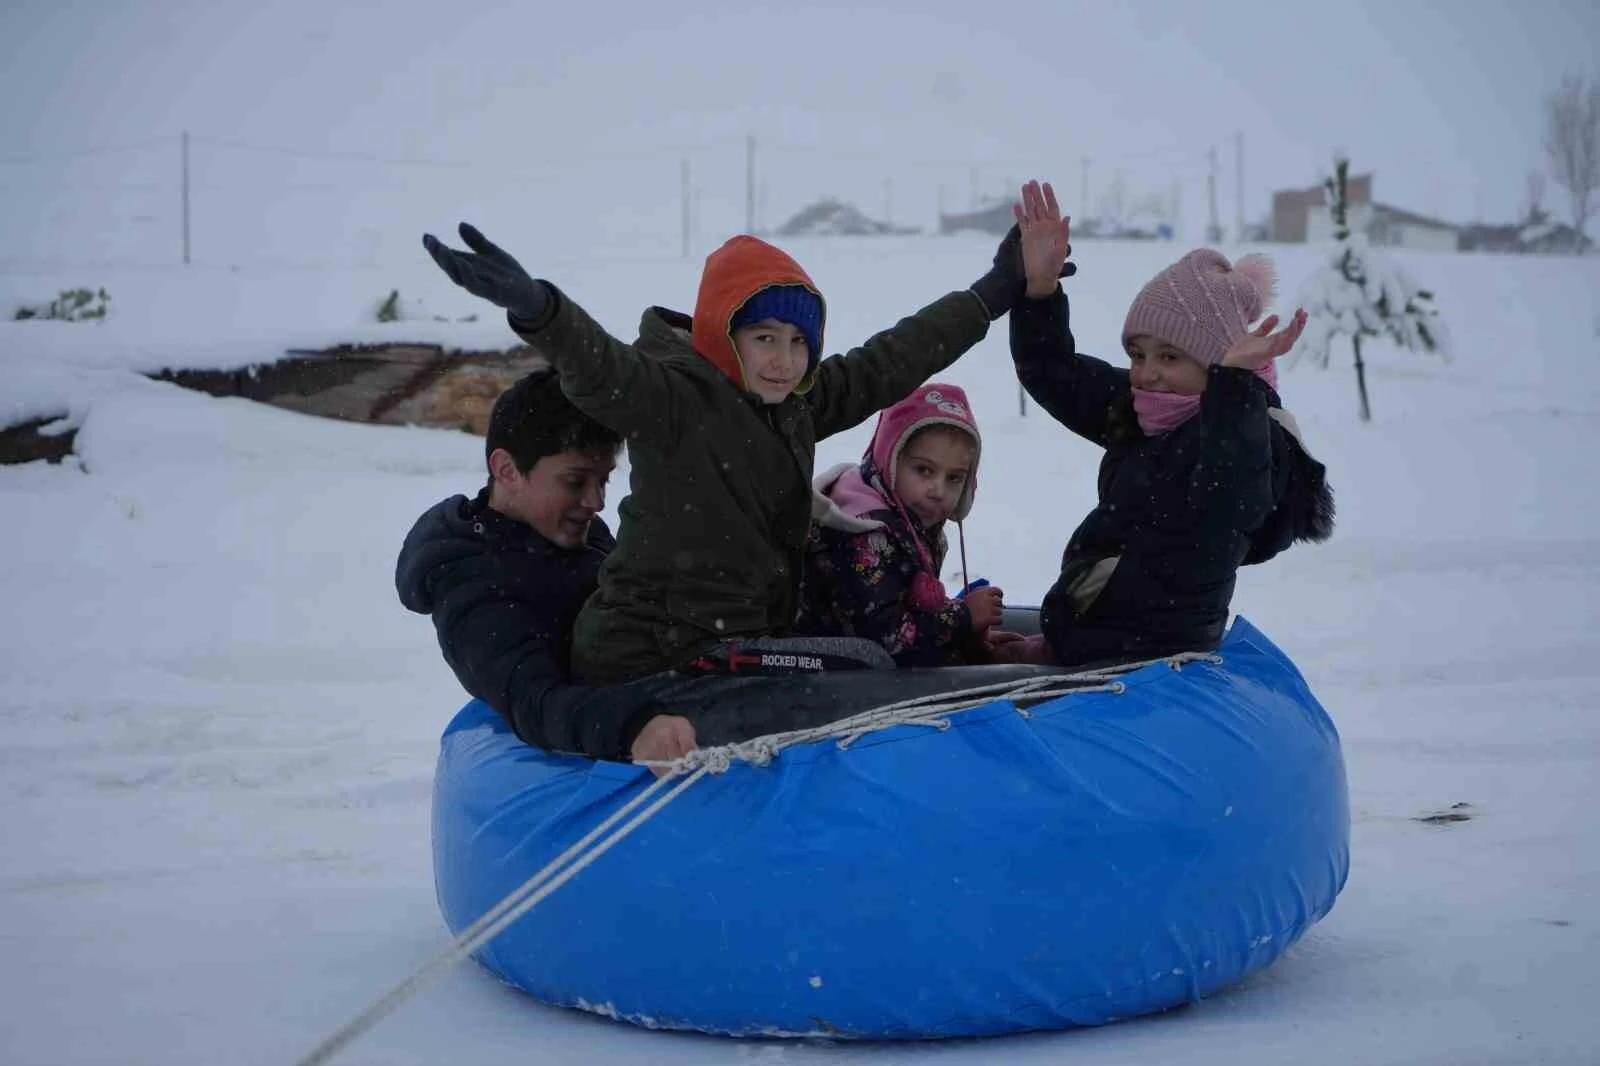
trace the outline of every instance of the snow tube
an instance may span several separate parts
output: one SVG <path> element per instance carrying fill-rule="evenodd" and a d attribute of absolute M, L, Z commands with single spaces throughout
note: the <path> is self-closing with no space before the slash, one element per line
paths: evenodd
<path fill-rule="evenodd" d="M 842 746 L 829 739 L 787 749 L 767 767 L 742 764 L 700 781 L 477 953 L 483 967 L 544 1002 L 601 1013 L 645 1026 L 738 1035 L 889 1039 L 940 1038 L 1095 1025 L 1196 1001 L 1270 964 L 1331 908 L 1348 875 L 1348 814 L 1343 760 L 1335 727 L 1289 659 L 1249 623 L 1237 618 L 1213 661 L 1147 666 L 1123 677 L 1123 690 L 1074 693 L 1020 711 L 1006 700 L 952 714 L 947 730 L 902 724 Z M 519 742 L 489 706 L 472 701 L 443 733 L 434 792 L 433 837 L 437 897 L 449 928 L 458 933 L 649 783 L 646 769 L 545 753 Z"/>

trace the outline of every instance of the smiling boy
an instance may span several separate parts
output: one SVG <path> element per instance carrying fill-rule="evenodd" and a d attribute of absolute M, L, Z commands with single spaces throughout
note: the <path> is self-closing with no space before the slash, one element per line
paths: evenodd
<path fill-rule="evenodd" d="M 442 654 L 464 689 L 502 714 L 522 740 L 541 748 L 607 759 L 654 758 L 662 751 L 680 749 L 693 732 L 685 718 L 665 713 L 643 689 L 625 686 L 603 688 L 571 683 L 568 665 L 571 626 L 594 587 L 601 564 L 614 544 L 600 513 L 621 442 L 617 434 L 583 415 L 562 395 L 557 375 L 548 370 L 528 375 L 503 392 L 492 409 L 484 447 L 489 482 L 473 499 L 459 494 L 437 503 L 420 516 L 406 537 L 396 564 L 396 590 L 404 607 L 432 618 Z"/>

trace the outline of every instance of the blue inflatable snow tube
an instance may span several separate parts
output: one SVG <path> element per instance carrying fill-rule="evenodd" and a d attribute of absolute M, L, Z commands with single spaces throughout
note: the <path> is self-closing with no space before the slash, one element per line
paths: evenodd
<path fill-rule="evenodd" d="M 1348 807 L 1337 730 L 1289 659 L 1244 619 L 1236 619 L 1214 662 L 1148 666 L 1124 677 L 1124 691 L 1075 693 L 1021 712 L 1005 701 L 953 714 L 948 730 L 900 725 L 841 746 L 830 740 L 787 749 L 768 767 L 742 765 L 703 779 L 482 949 L 477 958 L 489 971 L 547 1003 L 590 1010 L 646 1026 L 739 1035 L 896 1039 L 972 1036 L 1100 1024 L 1197 1000 L 1270 964 L 1331 908 L 1348 875 Z M 450 930 L 459 932 L 651 782 L 644 768 L 548 754 L 519 742 L 490 707 L 475 701 L 462 709 L 443 735 L 434 793 L 433 842 L 438 901 Z"/>

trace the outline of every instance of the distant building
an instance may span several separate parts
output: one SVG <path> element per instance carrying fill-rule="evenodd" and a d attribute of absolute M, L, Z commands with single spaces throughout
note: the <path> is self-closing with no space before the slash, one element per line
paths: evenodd
<path fill-rule="evenodd" d="M 1272 240 L 1271 220 L 1261 220 L 1246 224 L 1240 238 L 1242 243 L 1264 243 Z"/>
<path fill-rule="evenodd" d="M 1435 251 L 1457 251 L 1460 243 L 1460 228 L 1448 222 L 1382 204 L 1373 204 L 1366 231 L 1373 245 Z M 1329 227 L 1331 237 L 1331 217 Z"/>
<path fill-rule="evenodd" d="M 1531 254 L 1585 254 L 1593 249 L 1595 243 L 1569 225 L 1552 221 L 1546 212 L 1535 209 L 1522 223 L 1504 224 L 1475 224 L 1462 229 L 1461 249 L 1467 251 Z"/>
<path fill-rule="evenodd" d="M 970 212 L 962 213 L 939 213 L 939 233 L 950 234 L 971 231 L 976 231 L 1003 237 L 1015 222 L 1011 200 L 1000 200 Z"/>
<path fill-rule="evenodd" d="M 1169 220 L 1161 213 L 1149 210 L 1141 210 L 1119 219 L 1106 226 L 1097 234 L 1087 233 L 1083 236 L 1100 236 L 1106 239 L 1141 241 L 1171 241 L 1174 236 L 1174 228 Z"/>
<path fill-rule="evenodd" d="M 1094 238 L 1110 240 L 1171 240 L 1174 236 L 1174 228 L 1170 222 L 1152 212 L 1141 212 L 1122 222 L 1111 222 L 1097 218 L 1072 219 L 1072 233 L 1075 238 Z M 1015 222 L 1011 200 L 1001 200 L 970 212 L 962 213 L 941 213 L 939 227 L 941 235 L 974 231 L 1003 237 Z"/>
<path fill-rule="evenodd" d="M 1521 234 L 1524 227 L 1520 224 L 1473 224 L 1463 228 L 1460 249 L 1466 251 L 1504 253 L 1518 253 L 1526 251 L 1521 241 Z"/>
<path fill-rule="evenodd" d="M 1374 201 L 1372 197 L 1373 174 L 1350 176 L 1347 186 L 1347 221 L 1352 231 L 1365 233 L 1373 245 L 1439 251 L 1455 251 L 1462 245 L 1461 227 L 1441 220 Z M 1334 240 L 1334 225 L 1325 187 L 1280 191 L 1274 194 L 1271 224 L 1271 240 L 1284 243 L 1326 243 Z"/>
<path fill-rule="evenodd" d="M 776 230 L 777 236 L 850 236 L 907 235 L 921 232 L 917 228 L 900 226 L 872 219 L 852 205 L 830 198 L 824 198 L 802 209 Z"/>
<path fill-rule="evenodd" d="M 1542 220 L 1523 227 L 1520 237 L 1526 251 L 1538 254 L 1585 254 L 1593 249 L 1594 242 L 1567 224 Z"/>
<path fill-rule="evenodd" d="M 1327 190 L 1320 185 L 1312 188 L 1274 192 L 1271 221 L 1271 240 L 1280 243 L 1307 243 L 1310 233 L 1310 216 L 1314 210 L 1321 209 L 1326 213 L 1327 201 Z M 1349 176 L 1346 193 L 1351 214 L 1351 224 L 1354 229 L 1356 209 L 1370 204 L 1373 174 Z"/>

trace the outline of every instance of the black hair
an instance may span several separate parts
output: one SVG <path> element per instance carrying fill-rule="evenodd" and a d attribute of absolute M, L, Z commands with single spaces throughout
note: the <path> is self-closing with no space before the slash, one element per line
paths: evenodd
<path fill-rule="evenodd" d="M 509 453 L 519 471 L 525 473 L 544 457 L 566 451 L 616 451 L 622 444 L 620 435 L 583 414 L 562 392 L 558 375 L 554 369 L 541 369 L 528 374 L 506 389 L 497 399 L 490 413 L 485 439 L 485 457 L 502 448 Z"/>

